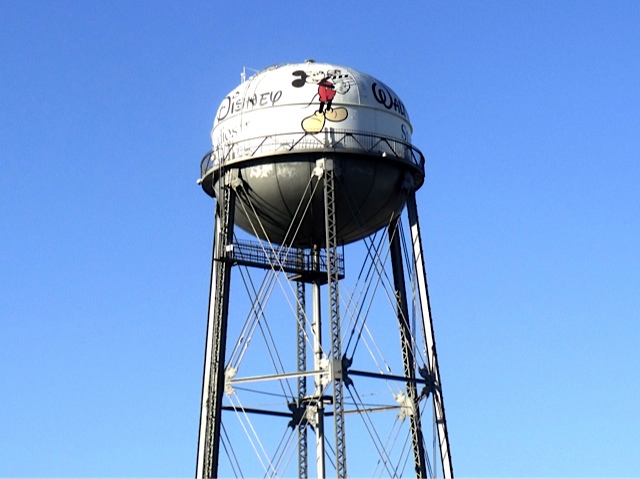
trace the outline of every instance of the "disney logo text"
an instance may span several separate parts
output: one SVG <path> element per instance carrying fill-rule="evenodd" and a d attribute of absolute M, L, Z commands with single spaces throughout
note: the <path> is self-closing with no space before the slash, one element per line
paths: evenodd
<path fill-rule="evenodd" d="M 280 100 L 282 96 L 282 90 L 270 91 L 257 94 L 258 93 L 244 97 L 240 97 L 240 92 L 235 92 L 234 96 L 228 95 L 223 101 L 218 110 L 217 116 L 217 120 L 220 121 L 226 118 L 229 114 L 233 114 L 245 110 L 252 109 L 256 107 L 272 106 Z"/>

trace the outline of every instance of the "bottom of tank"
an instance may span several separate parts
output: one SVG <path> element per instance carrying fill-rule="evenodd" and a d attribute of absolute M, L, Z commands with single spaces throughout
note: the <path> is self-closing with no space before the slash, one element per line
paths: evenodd
<path fill-rule="evenodd" d="M 332 159 L 334 167 L 337 238 L 339 244 L 346 244 L 366 237 L 387 225 L 400 214 L 405 204 L 409 190 L 407 182 L 420 186 L 423 180 L 422 173 L 413 166 L 387 158 L 367 156 L 331 154 L 286 155 L 261 159 L 239 162 L 227 168 L 236 170 L 242 186 L 236 189 L 235 224 L 252 235 L 273 243 L 305 248 L 325 245 L 325 212 L 323 179 L 314 174 L 318 159 Z M 203 189 L 213 197 L 218 187 L 218 177 L 211 170 L 203 179 Z"/>

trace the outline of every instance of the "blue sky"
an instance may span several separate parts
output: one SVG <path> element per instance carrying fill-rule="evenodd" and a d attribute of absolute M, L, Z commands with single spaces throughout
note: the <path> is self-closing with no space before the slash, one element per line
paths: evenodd
<path fill-rule="evenodd" d="M 200 159 L 210 147 L 209 133 L 217 105 L 240 80 L 241 68 L 259 69 L 272 64 L 312 58 L 367 71 L 392 87 L 404 99 L 414 127 L 413 141 L 427 156 L 427 180 L 418 197 L 454 467 L 458 477 L 631 477 L 640 475 L 640 292 L 640 139 L 640 3 L 632 1 L 313 2 L 44 2 L 3 0 L 0 4 L 0 280 L 0 477 L 190 477 L 194 474 L 213 221 L 213 203 L 196 184 Z"/>

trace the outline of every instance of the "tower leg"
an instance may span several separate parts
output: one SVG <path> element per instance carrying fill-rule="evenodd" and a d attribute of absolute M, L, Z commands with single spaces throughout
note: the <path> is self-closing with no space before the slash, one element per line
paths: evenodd
<path fill-rule="evenodd" d="M 236 194 L 234 190 L 240 180 L 231 181 L 231 172 L 227 172 L 220 180 L 221 184 L 218 190 L 216 212 L 210 294 L 202 396 L 196 477 L 198 479 L 217 478 L 219 457 L 222 403 L 225 381 L 225 356 L 229 301 L 229 293 L 232 263 L 226 259 L 227 246 L 232 243 L 233 233 L 235 201 Z"/>
<path fill-rule="evenodd" d="M 297 368 L 298 372 L 306 372 L 306 299 L 305 284 L 301 281 L 296 281 L 297 304 Z M 308 475 L 307 426 L 307 421 L 303 419 L 297 426 L 298 432 L 298 475 L 299 479 L 307 479 Z M 304 399 L 307 393 L 306 383 L 307 379 L 304 375 L 298 378 L 298 388 L 297 392 L 298 396 L 298 407 L 302 408 Z"/>
<path fill-rule="evenodd" d="M 413 258 L 415 265 L 425 338 L 426 351 L 425 351 L 428 362 L 428 367 L 433 385 L 432 389 L 435 419 L 437 427 L 438 439 L 444 478 L 448 479 L 453 478 L 453 471 L 450 453 L 444 405 L 440 380 L 434 332 L 431 314 L 423 252 L 415 196 L 412 191 L 407 200 L 407 207 L 413 250 Z"/>
<path fill-rule="evenodd" d="M 313 404 L 315 412 L 316 454 L 316 470 L 318 479 L 325 479 L 326 475 L 325 450 L 325 433 L 324 422 L 325 416 L 323 394 L 324 396 L 324 387 L 321 370 L 323 360 L 322 337 L 321 301 L 320 288 L 320 284 L 317 280 L 312 283 L 312 306 L 313 310 L 312 325 L 314 366 L 314 370 L 318 371 L 314 377 L 315 386 L 314 391 L 315 400 Z M 314 247 L 313 256 L 314 268 L 318 268 L 320 255 L 318 247 Z"/>
<path fill-rule="evenodd" d="M 338 479 L 347 477 L 346 462 L 346 446 L 344 424 L 344 413 L 343 384 L 341 371 L 342 367 L 341 326 L 339 307 L 339 295 L 338 291 L 339 271 L 337 245 L 337 239 L 335 185 L 335 161 L 330 159 L 324 159 L 324 187 L 325 221 L 327 263 L 327 281 L 331 335 L 331 363 L 333 394 L 336 464 L 336 475 Z"/>
<path fill-rule="evenodd" d="M 409 416 L 416 477 L 421 478 L 427 478 L 427 469 L 421 418 L 416 385 L 416 366 L 413 335 L 410 329 L 404 270 L 403 265 L 402 250 L 398 228 L 398 218 L 388 227 L 388 232 L 390 244 L 390 251 L 397 306 L 397 316 L 400 334 L 402 358 L 405 376 L 408 380 L 406 384 L 407 397 L 411 406 L 411 411 Z"/>

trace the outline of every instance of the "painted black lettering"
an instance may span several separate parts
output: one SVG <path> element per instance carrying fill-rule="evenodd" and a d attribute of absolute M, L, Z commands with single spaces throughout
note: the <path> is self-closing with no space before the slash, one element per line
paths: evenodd
<path fill-rule="evenodd" d="M 231 103 L 231 99 L 228 95 L 223 101 L 219 108 L 217 117 L 218 121 L 223 120 L 228 115 L 230 108 Z"/>
<path fill-rule="evenodd" d="M 263 107 L 277 103 L 282 98 L 282 90 L 276 91 L 269 91 L 244 97 L 239 97 L 239 92 L 237 92 L 232 96 L 227 96 L 223 101 L 218 110 L 217 116 L 217 120 L 220 121 L 224 119 L 230 114 L 238 113 L 244 110 L 250 110 L 257 106 Z"/>
<path fill-rule="evenodd" d="M 374 82 L 372 85 L 372 89 L 374 97 L 378 103 L 382 104 L 386 109 L 390 110 L 392 109 L 401 115 L 406 117 L 406 110 L 401 100 L 393 95 L 387 88 Z"/>
<path fill-rule="evenodd" d="M 387 91 L 384 87 L 378 87 L 377 81 L 372 84 L 372 89 L 374 97 L 378 103 L 382 104 L 385 108 L 390 109 L 392 105 L 390 96 Z"/>
<path fill-rule="evenodd" d="M 276 92 L 271 92 L 270 97 L 270 98 L 272 105 L 279 101 L 282 96 L 282 91 L 280 90 Z"/>

